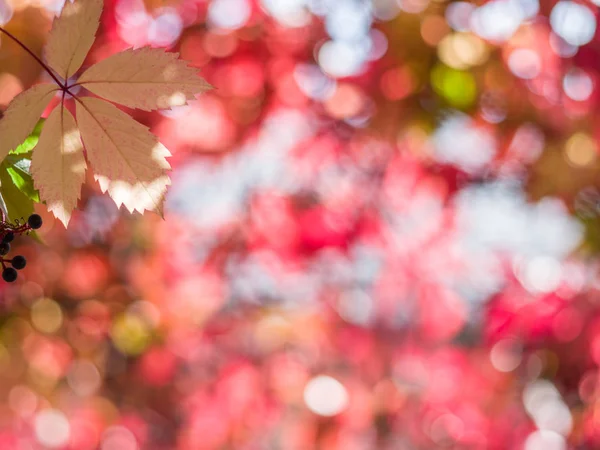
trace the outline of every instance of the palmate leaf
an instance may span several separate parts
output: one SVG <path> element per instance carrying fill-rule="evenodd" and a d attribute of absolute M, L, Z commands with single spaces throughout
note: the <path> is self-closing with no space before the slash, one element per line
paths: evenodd
<path fill-rule="evenodd" d="M 66 226 L 79 197 L 86 166 L 86 157 L 103 192 L 107 192 L 118 206 L 124 205 L 130 212 L 150 210 L 162 214 L 164 198 L 170 182 L 166 172 L 171 168 L 166 159 L 171 154 L 147 128 L 105 100 L 75 95 L 76 120 L 64 105 L 65 91 L 70 93 L 69 86 L 57 78 L 54 72 L 66 80 L 72 77 L 81 67 L 94 41 L 103 7 L 103 0 L 67 0 L 59 17 L 55 18 L 45 51 L 50 74 L 59 86 L 48 84 L 37 85 L 19 95 L 12 101 L 0 122 L 0 159 L 4 159 L 12 148 L 14 154 L 33 152 L 30 178 L 25 161 L 9 164 L 2 175 L 13 182 L 9 184 L 29 199 L 37 199 L 34 185 L 51 212 Z M 97 63 L 84 72 L 77 83 L 93 93 L 116 103 L 147 111 L 181 105 L 212 87 L 174 53 L 166 53 L 158 49 L 142 48 L 137 50 L 127 50 Z M 48 104 L 57 91 L 63 93 L 63 101 L 50 114 L 36 143 L 35 138 L 25 141 Z"/>

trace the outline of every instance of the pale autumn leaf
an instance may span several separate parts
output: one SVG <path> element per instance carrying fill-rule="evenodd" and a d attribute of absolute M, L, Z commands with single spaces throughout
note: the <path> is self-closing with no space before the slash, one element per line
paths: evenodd
<path fill-rule="evenodd" d="M 3 160 L 10 151 L 20 145 L 30 134 L 35 127 L 41 115 L 50 101 L 57 91 L 57 86 L 50 84 L 39 84 L 17 95 L 11 102 L 0 120 L 0 161 Z"/>
<path fill-rule="evenodd" d="M 147 128 L 134 120 L 128 115 L 109 103 L 95 98 L 83 97 L 78 100 L 76 108 L 77 121 L 90 165 L 103 192 L 108 192 L 118 206 L 122 204 L 131 212 L 136 211 L 152 210 L 162 215 L 162 207 L 167 188 L 171 183 L 165 172 L 171 168 L 166 159 L 171 154 Z"/>
<path fill-rule="evenodd" d="M 197 69 L 188 66 L 186 62 L 178 59 L 178 53 L 168 53 L 161 50 L 145 47 L 138 49 L 130 49 L 110 56 L 94 65 L 85 71 L 78 80 L 79 84 L 95 94 L 111 101 L 133 108 L 150 111 L 156 109 L 163 109 L 186 104 L 188 100 L 194 100 L 194 95 L 212 88 L 204 79 L 199 76 Z"/>
<path fill-rule="evenodd" d="M 72 211 L 76 208 L 85 175 L 86 164 L 83 152 L 83 146 L 75 120 L 71 113 L 61 105 L 53 110 L 45 123 L 36 148 L 32 155 L 30 171 L 34 181 L 35 188 L 39 190 L 40 199 L 46 202 L 48 209 L 67 227 Z"/>
<path fill-rule="evenodd" d="M 48 65 L 65 80 L 74 75 L 81 66 L 85 59 L 95 39 L 103 6 L 103 0 L 76 0 L 72 3 L 66 0 L 65 5 L 59 17 L 55 18 L 48 39 L 45 49 L 45 54 Z"/>

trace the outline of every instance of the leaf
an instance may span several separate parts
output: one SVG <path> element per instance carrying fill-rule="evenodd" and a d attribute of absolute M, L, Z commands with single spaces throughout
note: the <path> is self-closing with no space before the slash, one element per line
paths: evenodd
<path fill-rule="evenodd" d="M 54 109 L 46 121 L 36 149 L 32 156 L 31 169 L 35 187 L 39 190 L 41 200 L 46 202 L 48 208 L 66 227 L 71 217 L 71 212 L 75 209 L 85 177 L 86 162 L 83 153 L 83 147 L 78 129 L 73 116 L 65 107 L 61 106 Z"/>
<path fill-rule="evenodd" d="M 40 200 L 38 191 L 35 189 L 30 171 L 31 160 L 29 158 L 21 157 L 14 155 L 9 155 L 5 160 L 2 167 L 6 169 L 16 187 L 25 195 L 35 202 L 39 202 Z"/>
<path fill-rule="evenodd" d="M 25 141 L 14 149 L 10 151 L 10 154 L 16 154 L 14 155 L 29 153 L 37 144 L 45 119 L 40 119 L 37 123 L 30 135 L 25 139 Z"/>
<path fill-rule="evenodd" d="M 0 186 L 3 199 L 7 208 L 10 221 L 15 221 L 15 220 L 29 217 L 34 211 L 33 200 L 28 197 L 24 194 L 16 187 L 4 166 L 0 166 Z"/>
<path fill-rule="evenodd" d="M 97 63 L 84 72 L 78 80 L 78 84 L 83 86 L 94 94 L 128 107 L 141 109 L 146 111 L 183 105 L 194 99 L 193 95 L 213 88 L 205 80 L 198 76 L 197 69 L 188 66 L 186 62 L 178 59 L 178 53 L 167 53 L 159 49 L 145 48 L 131 49 L 113 55 Z"/>
<path fill-rule="evenodd" d="M 11 102 L 0 121 L 0 160 L 4 159 L 10 150 L 14 149 L 25 141 L 36 125 L 41 115 L 53 96 L 57 90 L 57 86 L 50 84 L 39 84 L 17 95 Z"/>
<path fill-rule="evenodd" d="M 7 207 L 3 197 L 2 196 L 0 192 L 0 209 L 2 213 L 2 217 L 7 221 L 9 216 Z"/>
<path fill-rule="evenodd" d="M 166 173 L 170 168 L 166 158 L 171 154 L 146 127 L 136 122 L 113 105 L 103 100 L 83 97 L 68 90 L 71 86 L 82 85 L 93 93 L 129 107 L 150 110 L 182 105 L 199 93 L 212 87 L 197 74 L 197 70 L 178 60 L 178 54 L 147 47 L 114 55 L 88 69 L 75 85 L 69 80 L 81 67 L 92 45 L 99 26 L 103 5 L 103 0 L 76 0 L 66 2 L 60 16 L 54 20 L 45 51 L 49 67 L 43 66 L 58 85 L 50 84 L 37 85 L 14 98 L 0 122 L 0 161 L 10 153 L 14 157 L 22 154 L 23 160 L 9 159 L 2 176 L 11 180 L 10 185 L 30 199 L 39 199 L 34 187 L 39 189 L 39 196 L 65 225 L 69 222 L 71 212 L 76 206 L 85 172 L 85 154 L 92 166 L 95 178 L 104 192 L 108 192 L 118 206 L 124 204 L 129 211 L 153 210 L 161 214 L 165 194 L 170 181 Z M 28 136 L 56 90 L 63 93 L 60 109 L 55 108 L 39 136 Z M 71 94 L 76 102 L 77 122 L 64 106 L 65 93 Z M 26 165 L 32 151 L 31 176 Z M 53 73 L 63 76 L 64 83 Z"/>
<path fill-rule="evenodd" d="M 166 173 L 170 166 L 166 159 L 171 154 L 146 127 L 135 121 L 128 115 L 111 104 L 95 98 L 83 97 L 77 103 L 76 114 L 81 136 L 87 152 L 87 157 L 103 192 L 108 191 L 119 208 L 123 203 L 130 212 L 135 211 L 154 210 L 162 216 L 162 207 L 166 191 L 170 181 Z"/>
<path fill-rule="evenodd" d="M 45 54 L 48 65 L 65 80 L 75 74 L 84 61 L 94 41 L 99 24 L 103 5 L 102 0 L 76 0 L 72 3 L 67 0 L 60 16 L 54 19 L 51 31 L 45 49 Z"/>

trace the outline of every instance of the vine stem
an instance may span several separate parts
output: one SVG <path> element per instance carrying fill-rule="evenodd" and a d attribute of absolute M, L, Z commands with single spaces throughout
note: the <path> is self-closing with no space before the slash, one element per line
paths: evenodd
<path fill-rule="evenodd" d="M 38 62 L 41 66 L 52 78 L 64 93 L 66 92 L 72 95 L 69 91 L 69 87 L 62 83 L 46 63 L 45 63 L 22 42 L 15 36 L 4 28 L 0 26 L 0 32 L 4 34 L 11 39 L 27 52 L 31 56 Z"/>

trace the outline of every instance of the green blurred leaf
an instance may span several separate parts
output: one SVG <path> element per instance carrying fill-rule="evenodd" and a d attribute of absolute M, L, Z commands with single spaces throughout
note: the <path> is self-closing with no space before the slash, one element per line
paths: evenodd
<path fill-rule="evenodd" d="M 40 202 L 38 191 L 34 188 L 33 181 L 30 171 L 31 160 L 25 157 L 19 157 L 16 155 L 9 155 L 5 160 L 0 167 L 0 170 L 6 170 L 15 186 L 24 194 L 34 202 Z"/>
<path fill-rule="evenodd" d="M 30 172 L 32 149 L 37 145 L 41 131 L 43 127 L 44 119 L 39 120 L 31 134 L 24 142 L 15 149 L 11 151 L 7 157 L 3 160 L 0 166 L 0 180 L 2 183 L 2 194 L 6 189 L 15 188 L 33 202 L 40 202 L 39 194 L 34 187 L 32 178 Z M 10 219 L 18 218 L 22 216 L 20 215 L 13 217 L 9 210 Z M 4 199 L 8 206 L 8 200 L 4 194 Z M 16 197 L 12 194 L 12 198 Z"/>
<path fill-rule="evenodd" d="M 8 215 L 8 220 L 14 223 L 17 220 L 21 221 L 22 219 L 26 220 L 30 215 L 34 213 L 34 201 L 17 188 L 7 170 L 2 166 L 0 169 L 0 197 L 4 202 Z M 28 236 L 40 243 L 44 243 L 43 241 L 35 231 L 31 231 Z"/>
<path fill-rule="evenodd" d="M 25 219 L 34 212 L 33 200 L 25 194 L 16 186 L 3 163 L 0 169 L 0 191 L 6 205 L 10 221 Z"/>
<path fill-rule="evenodd" d="M 33 148 L 37 145 L 41 131 L 43 127 L 44 119 L 41 119 L 37 124 L 32 133 L 24 142 L 15 149 L 10 152 L 0 165 L 0 194 L 8 215 L 8 220 L 14 223 L 17 220 L 26 220 L 30 215 L 34 213 L 34 202 L 40 202 L 39 193 L 34 187 L 32 178 L 30 172 L 31 158 Z M 29 236 L 41 243 L 41 241 L 36 232 L 31 232 Z"/>

